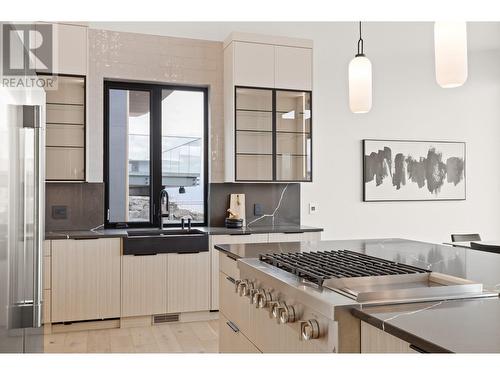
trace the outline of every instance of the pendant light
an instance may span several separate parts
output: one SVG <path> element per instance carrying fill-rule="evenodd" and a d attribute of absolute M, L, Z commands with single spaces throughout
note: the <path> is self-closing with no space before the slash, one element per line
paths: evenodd
<path fill-rule="evenodd" d="M 348 70 L 349 80 L 349 102 L 350 108 L 353 113 L 365 113 L 369 112 L 372 106 L 372 66 L 370 61 L 364 54 L 364 42 L 362 38 L 362 33 L 361 22 L 359 22 L 359 38 L 357 46 L 357 53 L 354 58 L 350 61 Z"/>
<path fill-rule="evenodd" d="M 451 88 L 458 87 L 464 84 L 467 79 L 468 72 L 467 53 L 467 37 L 466 22 L 435 22 L 434 27 L 435 61 L 436 79 L 438 84 L 444 88 Z"/>

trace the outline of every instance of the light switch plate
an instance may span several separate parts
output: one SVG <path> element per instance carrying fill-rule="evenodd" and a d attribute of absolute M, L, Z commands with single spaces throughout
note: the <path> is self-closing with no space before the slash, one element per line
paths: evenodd
<path fill-rule="evenodd" d="M 309 214 L 316 214 L 318 211 L 318 207 L 317 203 L 309 203 Z"/>

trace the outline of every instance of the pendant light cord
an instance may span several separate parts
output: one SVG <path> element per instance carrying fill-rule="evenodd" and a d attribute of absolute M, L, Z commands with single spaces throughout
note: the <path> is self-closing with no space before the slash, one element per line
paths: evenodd
<path fill-rule="evenodd" d="M 364 42 L 362 38 L 362 23 L 360 20 L 359 25 L 359 38 L 357 46 L 357 52 L 356 57 L 360 56 L 364 56 Z"/>

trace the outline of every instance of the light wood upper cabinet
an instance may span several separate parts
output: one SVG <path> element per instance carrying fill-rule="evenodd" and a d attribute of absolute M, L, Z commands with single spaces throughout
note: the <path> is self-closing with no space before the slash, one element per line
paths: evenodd
<path fill-rule="evenodd" d="M 274 67 L 275 77 L 274 87 L 284 89 L 307 90 L 312 90 L 312 49 L 308 48 L 303 48 L 283 46 L 275 46 L 275 63 Z"/>
<path fill-rule="evenodd" d="M 246 86 L 269 87 L 274 87 L 274 77 L 275 55 L 274 46 L 267 44 L 250 43 L 244 42 L 234 42 L 234 81 L 235 85 Z"/>
<path fill-rule="evenodd" d="M 140 256 L 127 255 L 122 257 L 122 316 L 126 317 L 159 314 L 167 312 L 167 262 L 168 258 L 167 254 L 156 254 L 158 255 Z"/>
<path fill-rule="evenodd" d="M 115 318 L 120 316 L 120 239 L 114 238 L 107 239 L 85 240 L 52 240 L 51 295 L 51 322 L 64 322 L 96 319 Z"/>
<path fill-rule="evenodd" d="M 312 46 L 312 40 L 268 36 L 255 34 L 233 33 L 224 41 L 224 73 L 225 87 L 243 86 L 269 88 L 290 89 L 312 91 Z M 232 95 L 226 91 L 225 96 Z"/>
<path fill-rule="evenodd" d="M 194 254 L 168 254 L 167 289 L 167 301 L 168 312 L 177 313 L 195 311 L 205 311 L 210 310 L 210 254 L 208 251 Z"/>
<path fill-rule="evenodd" d="M 52 28 L 54 65 L 51 73 L 69 74 L 76 75 L 87 75 L 87 60 L 88 56 L 87 51 L 87 27 L 80 25 L 74 25 L 54 23 Z M 37 35 L 38 39 L 42 35 Z M 42 42 L 37 40 L 38 44 Z"/>
<path fill-rule="evenodd" d="M 232 33 L 224 42 L 224 143 L 225 151 L 224 166 L 226 182 L 239 182 L 248 181 L 271 182 L 275 180 L 311 182 L 311 164 L 309 160 L 312 148 L 311 137 L 311 115 L 310 100 L 312 88 L 313 68 L 313 44 L 311 40 L 241 33 Z M 310 99 L 303 101 L 304 111 L 288 110 L 284 113 L 276 113 L 273 96 L 291 95 L 284 90 L 302 91 L 303 96 Z M 303 123 L 307 130 L 302 130 L 302 137 L 297 129 L 278 135 L 276 143 L 287 146 L 293 144 L 294 151 L 282 150 L 279 156 L 274 152 L 271 135 L 275 134 L 275 126 L 286 122 L 297 125 Z M 270 92 L 266 95 L 261 93 L 266 90 Z M 253 102 L 245 98 L 255 98 Z M 266 98 L 268 103 L 261 103 Z M 279 91 L 286 94 L 275 94 Z"/>

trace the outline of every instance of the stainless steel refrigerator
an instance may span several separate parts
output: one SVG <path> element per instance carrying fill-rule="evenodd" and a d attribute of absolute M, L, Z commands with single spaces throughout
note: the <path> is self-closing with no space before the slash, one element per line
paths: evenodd
<path fill-rule="evenodd" d="M 44 227 L 44 174 L 45 160 L 44 156 L 45 130 L 45 93 L 39 89 L 7 89 L 0 86 L 0 277 L 0 353 L 43 352 L 42 303 L 42 271 Z"/>

